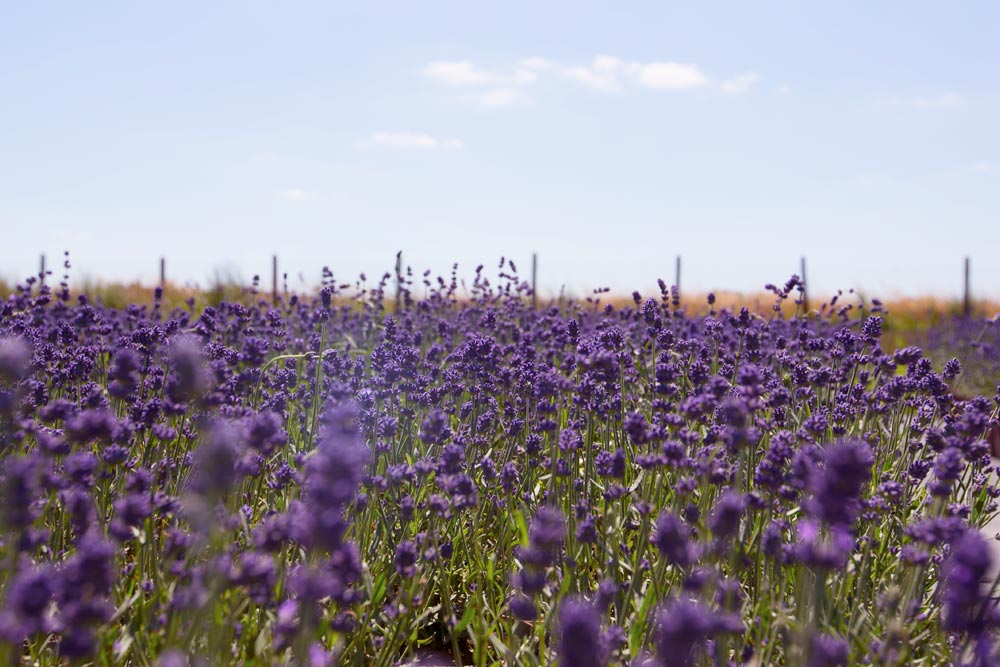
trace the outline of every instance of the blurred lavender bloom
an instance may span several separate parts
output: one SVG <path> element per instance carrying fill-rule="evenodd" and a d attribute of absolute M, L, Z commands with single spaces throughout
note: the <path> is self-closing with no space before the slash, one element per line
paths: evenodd
<path fill-rule="evenodd" d="M 202 344 L 195 336 L 185 335 L 177 338 L 172 342 L 169 348 L 169 359 L 171 374 L 166 386 L 168 395 L 176 403 L 187 403 L 201 397 L 210 387 L 211 382 L 209 372 L 205 365 L 204 348 Z"/>
<path fill-rule="evenodd" d="M 417 570 L 416 566 L 419 556 L 418 550 L 415 544 L 411 541 L 404 541 L 397 545 L 394 564 L 397 573 L 406 578 L 413 577 Z"/>
<path fill-rule="evenodd" d="M 709 527 L 714 537 L 721 541 L 727 541 L 735 535 L 739 528 L 739 523 L 747 504 L 743 495 L 732 491 L 726 491 L 717 501 L 709 522 Z"/>
<path fill-rule="evenodd" d="M 664 511 L 659 516 L 656 523 L 656 530 L 653 540 L 656 547 L 669 563 L 684 568 L 693 564 L 697 559 L 697 547 L 691 540 L 690 531 L 680 518 L 668 511 Z"/>
<path fill-rule="evenodd" d="M 976 531 L 968 529 L 952 546 L 950 555 L 943 567 L 944 576 L 943 603 L 943 624 L 947 630 L 977 639 L 991 629 L 997 627 L 1000 616 L 995 602 L 987 597 L 983 588 L 990 570 L 992 559 L 987 541 Z"/>
<path fill-rule="evenodd" d="M 700 653 L 704 652 L 708 640 L 720 634 L 742 632 L 742 627 L 718 615 L 709 608 L 699 603 L 684 599 L 674 599 L 666 603 L 657 613 L 655 625 L 655 642 L 659 664 L 663 667 L 693 667 Z"/>
<path fill-rule="evenodd" d="M 602 667 L 605 663 L 602 655 L 603 651 L 601 644 L 601 614 L 593 604 L 585 600 L 577 598 L 568 598 L 563 600 L 560 606 L 558 620 L 558 650 L 559 664 L 563 667 Z"/>
<path fill-rule="evenodd" d="M 849 656 L 849 646 L 845 640 L 826 634 L 815 634 L 809 642 L 809 655 L 806 667 L 847 667 Z"/>
<path fill-rule="evenodd" d="M 824 468 L 811 474 L 809 485 L 812 496 L 807 505 L 812 515 L 832 526 L 841 526 L 850 527 L 854 522 L 859 510 L 862 491 L 865 485 L 871 480 L 874 457 L 870 445 L 862 441 L 846 441 L 830 445 L 823 453 Z"/>
<path fill-rule="evenodd" d="M 24 378 L 30 367 L 32 351 L 30 346 L 22 339 L 17 337 L 0 337 L 0 382 L 14 383 Z"/>

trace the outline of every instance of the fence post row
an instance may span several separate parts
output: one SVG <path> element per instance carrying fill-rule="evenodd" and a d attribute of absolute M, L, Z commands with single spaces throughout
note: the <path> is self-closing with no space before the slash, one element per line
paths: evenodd
<path fill-rule="evenodd" d="M 972 313 L 971 276 L 971 257 L 965 256 L 963 263 L 964 270 L 962 306 L 962 314 L 968 318 Z M 397 311 L 401 310 L 402 300 L 402 250 L 396 253 L 395 272 L 395 302 Z M 532 308 L 538 308 L 538 253 L 533 251 L 532 256 L 531 272 Z M 800 276 L 802 283 L 802 302 L 804 310 L 809 311 L 809 292 L 807 281 L 806 256 L 800 256 Z M 272 257 L 272 300 L 275 305 L 278 301 L 278 258 L 275 253 Z M 161 257 L 159 261 L 159 287 L 166 289 L 166 257 Z M 675 261 L 675 284 L 679 297 L 681 286 L 681 256 L 677 255 Z M 47 271 L 46 264 L 46 254 L 39 255 L 39 273 L 40 285 L 45 283 Z"/>

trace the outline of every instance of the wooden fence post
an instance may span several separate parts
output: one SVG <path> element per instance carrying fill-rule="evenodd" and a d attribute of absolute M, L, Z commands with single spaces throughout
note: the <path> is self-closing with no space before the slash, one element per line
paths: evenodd
<path fill-rule="evenodd" d="M 678 300 L 680 298 L 681 290 L 681 256 L 677 254 L 675 264 L 675 279 L 674 283 L 677 289 Z"/>
<path fill-rule="evenodd" d="M 970 275 L 970 259 L 968 256 L 964 258 L 964 283 L 963 306 L 963 314 L 965 317 L 969 317 L 971 313 Z"/>
<path fill-rule="evenodd" d="M 401 311 L 402 295 L 402 251 L 397 251 L 395 267 L 396 286 L 395 303 L 395 309 L 397 313 Z"/>
<path fill-rule="evenodd" d="M 278 259 L 276 254 L 272 254 L 272 301 L 273 305 L 277 305 L 278 301 Z"/>
<path fill-rule="evenodd" d="M 532 253 L 531 283 L 532 295 L 532 308 L 537 310 L 537 253 Z"/>
<path fill-rule="evenodd" d="M 800 259 L 800 267 L 802 286 L 803 289 L 802 294 L 802 303 L 804 312 L 808 312 L 809 308 L 808 294 L 808 286 L 806 282 L 806 259 L 803 255 Z"/>

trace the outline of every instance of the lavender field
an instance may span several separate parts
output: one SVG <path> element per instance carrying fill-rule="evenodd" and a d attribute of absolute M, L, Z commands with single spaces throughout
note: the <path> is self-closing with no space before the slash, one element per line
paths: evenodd
<path fill-rule="evenodd" d="M 106 307 L 68 289 L 28 280 L 0 306 L 0 665 L 431 665 L 694 666 L 999 665 L 993 549 L 981 529 L 995 517 L 999 492 L 987 438 L 998 417 L 999 325 L 980 319 L 950 321 L 922 335 L 924 349 L 884 344 L 892 314 L 848 295 L 805 311 L 799 278 L 769 288 L 775 303 L 770 314 L 680 302 L 676 289 L 605 303 L 608 294 L 532 304 L 531 288 L 507 261 L 497 271 L 404 281 L 398 302 L 390 274 L 373 283 L 325 284 L 318 293 L 272 299 L 254 294 L 210 308 L 194 303 L 168 311 L 160 297 L 122 308 Z"/>

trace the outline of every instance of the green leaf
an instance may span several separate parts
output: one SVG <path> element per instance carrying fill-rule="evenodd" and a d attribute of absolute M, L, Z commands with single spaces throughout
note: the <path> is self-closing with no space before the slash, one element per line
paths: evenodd
<path fill-rule="evenodd" d="M 134 640 L 134 636 L 126 632 L 115 643 L 114 655 L 116 663 L 122 661 L 129 653 Z"/>
<path fill-rule="evenodd" d="M 465 612 L 453 631 L 453 634 L 457 635 L 461 633 L 466 629 L 473 619 L 475 610 L 474 606 L 470 605 L 465 610 Z"/>
<path fill-rule="evenodd" d="M 139 598 L 141 594 L 138 591 L 126 600 L 122 602 L 111 617 L 110 622 L 116 622 Z"/>
<path fill-rule="evenodd" d="M 645 470 L 643 468 L 636 477 L 636 478 L 633 482 L 629 487 L 629 492 L 634 492 L 638 488 L 641 483 L 643 479 L 645 474 Z"/>
<path fill-rule="evenodd" d="M 646 619 L 654 596 L 648 593 L 643 597 L 642 604 L 637 613 L 636 619 L 632 625 L 629 642 L 630 650 L 630 655 L 637 656 L 644 636 L 643 633 L 646 627 Z"/>
<path fill-rule="evenodd" d="M 254 657 L 261 657 L 264 653 L 270 643 L 270 635 L 268 626 L 266 624 L 257 635 L 254 645 Z"/>
<path fill-rule="evenodd" d="M 373 585 L 373 589 L 371 597 L 372 605 L 375 606 L 381 601 L 385 594 L 387 587 L 387 577 L 385 571 L 378 576 Z"/>
<path fill-rule="evenodd" d="M 516 510 L 513 514 L 515 524 L 520 534 L 521 545 L 526 546 L 529 544 L 528 529 L 527 523 L 523 513 L 519 510 Z"/>

